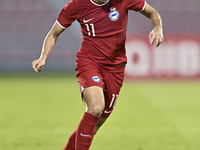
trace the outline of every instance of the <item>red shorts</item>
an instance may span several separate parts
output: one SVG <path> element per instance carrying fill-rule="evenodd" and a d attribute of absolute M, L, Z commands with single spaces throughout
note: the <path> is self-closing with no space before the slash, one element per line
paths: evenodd
<path fill-rule="evenodd" d="M 87 58 L 76 59 L 79 61 L 76 61 L 76 73 L 77 79 L 79 83 L 81 91 L 81 94 L 84 88 L 92 86 L 97 86 L 101 87 L 104 91 L 105 104 L 105 108 L 101 116 L 108 117 L 111 113 L 113 109 L 116 104 L 119 93 L 123 83 L 124 77 L 124 69 L 120 69 L 123 70 L 123 71 L 115 73 L 116 72 L 111 72 L 94 63 L 94 61 Z M 122 64 L 121 67 L 125 68 Z"/>

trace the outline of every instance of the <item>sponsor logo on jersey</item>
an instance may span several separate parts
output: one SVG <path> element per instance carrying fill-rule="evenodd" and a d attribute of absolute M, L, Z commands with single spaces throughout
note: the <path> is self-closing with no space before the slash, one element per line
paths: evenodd
<path fill-rule="evenodd" d="M 86 23 L 94 19 L 95 18 L 93 18 L 86 20 L 84 18 L 83 22 Z"/>
<path fill-rule="evenodd" d="M 112 111 L 105 110 L 104 113 L 111 113 L 113 111 L 111 110 Z"/>
<path fill-rule="evenodd" d="M 97 76 L 93 76 L 92 79 L 94 82 L 100 82 L 100 78 Z"/>
<path fill-rule="evenodd" d="M 115 7 L 111 7 L 110 9 L 109 18 L 110 20 L 114 21 L 118 20 L 119 16 L 119 12 L 117 11 Z"/>
<path fill-rule="evenodd" d="M 81 136 L 90 136 L 92 135 L 88 135 L 86 134 L 80 133 Z"/>

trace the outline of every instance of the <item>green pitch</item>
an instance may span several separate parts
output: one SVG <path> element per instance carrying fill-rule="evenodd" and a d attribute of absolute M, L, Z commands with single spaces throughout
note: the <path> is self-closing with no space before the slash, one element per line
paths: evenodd
<path fill-rule="evenodd" d="M 200 81 L 184 82 L 176 82 L 163 81 L 157 82 L 132 82 L 126 81 L 122 89 L 116 106 L 111 116 L 99 131 L 95 137 L 90 150 L 200 150 Z M 65 145 L 69 136 L 76 128 L 83 114 L 84 110 L 80 97 L 78 84 L 75 78 L 70 76 L 48 76 L 41 74 L 33 76 L 28 76 L 0 77 L 0 150 L 61 150 Z"/>

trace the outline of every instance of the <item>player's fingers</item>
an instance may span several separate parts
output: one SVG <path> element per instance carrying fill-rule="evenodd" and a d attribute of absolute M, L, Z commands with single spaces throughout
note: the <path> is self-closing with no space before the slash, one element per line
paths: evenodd
<path fill-rule="evenodd" d="M 162 35 L 161 37 L 159 37 L 157 42 L 156 43 L 156 47 L 157 47 L 163 42 L 164 38 Z"/>
<path fill-rule="evenodd" d="M 158 41 L 156 45 L 157 48 L 162 42 L 163 41 Z"/>
<path fill-rule="evenodd" d="M 152 33 L 150 33 L 148 39 L 149 39 L 149 43 L 152 37 Z"/>
<path fill-rule="evenodd" d="M 160 41 L 157 37 L 155 41 L 156 41 L 155 44 L 157 48 L 160 44 Z"/>
<path fill-rule="evenodd" d="M 34 62 L 32 62 L 32 67 L 35 72 L 38 73 L 38 71 L 36 67 L 38 66 L 38 63 Z"/>
<path fill-rule="evenodd" d="M 152 46 L 155 39 L 155 36 L 154 35 L 150 35 L 152 36 L 149 38 L 149 42 Z"/>
<path fill-rule="evenodd" d="M 38 72 L 42 71 L 44 65 L 40 63 L 36 66 L 36 68 Z"/>
<path fill-rule="evenodd" d="M 42 66 L 36 70 L 38 70 L 38 72 L 40 72 L 45 68 Z"/>

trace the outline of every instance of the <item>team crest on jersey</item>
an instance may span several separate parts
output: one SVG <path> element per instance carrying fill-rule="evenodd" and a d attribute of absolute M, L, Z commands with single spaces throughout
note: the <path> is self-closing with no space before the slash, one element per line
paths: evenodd
<path fill-rule="evenodd" d="M 92 79 L 94 82 L 100 82 L 100 78 L 97 76 L 93 76 Z"/>
<path fill-rule="evenodd" d="M 118 20 L 119 16 L 119 12 L 117 11 L 115 7 L 111 7 L 110 9 L 109 18 L 110 20 L 114 21 Z"/>

